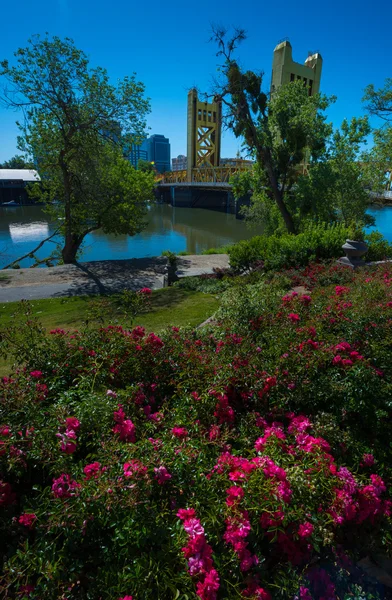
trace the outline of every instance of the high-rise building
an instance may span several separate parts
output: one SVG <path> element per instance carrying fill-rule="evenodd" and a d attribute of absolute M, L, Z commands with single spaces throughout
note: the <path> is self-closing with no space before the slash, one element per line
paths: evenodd
<path fill-rule="evenodd" d="M 155 134 L 144 140 L 141 146 L 141 149 L 147 152 L 147 160 L 154 163 L 156 170 L 160 173 L 171 171 L 170 148 L 170 143 L 168 138 L 160 134 Z"/>
<path fill-rule="evenodd" d="M 172 161 L 172 169 L 173 171 L 177 171 L 186 170 L 187 168 L 187 157 L 183 155 L 178 155 L 177 158 L 173 158 Z"/>
<path fill-rule="evenodd" d="M 148 161 L 148 154 L 147 150 L 143 149 L 141 144 L 132 144 L 131 148 L 126 150 L 126 157 L 130 162 L 135 169 L 137 169 L 139 160 Z"/>
<path fill-rule="evenodd" d="M 274 50 L 272 71 L 271 88 L 271 94 L 282 85 L 297 80 L 302 80 L 304 84 L 309 90 L 309 95 L 319 93 L 322 67 L 323 62 L 320 54 L 316 53 L 309 55 L 303 64 L 294 62 L 292 58 L 292 47 L 289 41 L 283 41 L 276 46 Z"/>

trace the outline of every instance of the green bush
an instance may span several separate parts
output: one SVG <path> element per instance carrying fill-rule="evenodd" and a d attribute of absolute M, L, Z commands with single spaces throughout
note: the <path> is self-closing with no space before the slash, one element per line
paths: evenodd
<path fill-rule="evenodd" d="M 392 258 L 392 245 L 385 239 L 381 233 L 377 231 L 373 231 L 365 236 L 365 242 L 369 245 L 369 250 L 366 255 L 366 260 L 371 261 L 379 261 Z"/>
<path fill-rule="evenodd" d="M 390 433 L 392 413 L 392 265 L 353 270 L 317 263 L 299 271 L 287 270 L 282 276 L 264 275 L 271 283 L 239 284 L 248 278 L 239 277 L 224 295 L 218 322 L 205 330 L 170 328 L 159 337 L 139 327 L 129 330 L 116 325 L 77 333 L 56 329 L 47 334 L 30 318 L 23 328 L 16 321 L 11 329 L 0 332 L 0 348 L 25 364 L 10 377 L 0 378 L 0 536 L 2 541 L 0 596 L 12 600 L 125 600 L 181 600 L 307 600 L 387 597 L 356 566 L 359 559 L 373 552 L 387 553 L 391 548 L 392 479 Z M 282 291 L 297 278 L 312 287 L 311 295 Z"/>
<path fill-rule="evenodd" d="M 343 224 L 320 224 L 309 228 L 297 235 L 284 234 L 280 236 L 276 235 L 268 236 L 257 236 L 249 240 L 242 241 L 229 248 L 230 263 L 233 268 L 241 271 L 250 269 L 257 261 L 263 261 L 265 270 L 278 270 L 290 267 L 297 267 L 304 266 L 315 260 L 326 260 L 343 256 L 342 246 L 347 239 L 359 239 L 363 234 Z M 369 251 L 366 258 L 370 260 L 380 260 L 388 255 L 392 257 L 392 247 L 377 231 L 366 236 L 366 240 L 369 245 Z"/>

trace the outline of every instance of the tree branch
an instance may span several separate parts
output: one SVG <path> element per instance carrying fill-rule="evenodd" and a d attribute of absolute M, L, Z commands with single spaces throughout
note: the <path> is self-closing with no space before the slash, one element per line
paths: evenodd
<path fill-rule="evenodd" d="M 29 257 L 32 253 L 33 254 L 41 248 L 44 244 L 45 243 L 50 240 L 56 235 L 59 233 L 60 228 L 59 228 L 55 230 L 55 232 L 45 239 L 41 241 L 35 249 L 16 259 L 7 265 L 1 268 L 3 269 L 1 270 L 5 270 L 10 268 L 24 259 Z"/>

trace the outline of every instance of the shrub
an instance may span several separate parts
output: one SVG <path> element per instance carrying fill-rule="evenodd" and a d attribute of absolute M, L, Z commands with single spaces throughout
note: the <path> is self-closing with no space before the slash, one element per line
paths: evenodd
<path fill-rule="evenodd" d="M 355 566 L 358 559 L 373 551 L 387 552 L 391 542 L 391 459 L 390 438 L 392 366 L 390 362 L 392 293 L 392 267 L 388 265 L 358 271 L 317 264 L 254 284 L 232 286 L 224 295 L 219 324 L 204 331 L 170 329 L 158 336 L 136 327 L 131 331 L 115 325 L 82 333 L 54 330 L 48 335 L 34 324 L 2 333 L 3 353 L 23 354 L 24 367 L 0 382 L 2 417 L 0 425 L 0 528 L 4 546 L 1 590 L 5 598 L 112 600 L 131 596 L 136 600 L 185 598 L 275 600 L 335 598 L 375 598 L 380 590 Z M 310 282 L 313 292 L 303 295 L 282 290 L 296 277 Z"/>
<path fill-rule="evenodd" d="M 257 236 L 249 240 L 244 240 L 229 248 L 230 264 L 233 268 L 241 271 L 250 269 L 256 261 L 263 261 L 266 270 L 278 270 L 290 267 L 298 267 L 305 266 L 315 260 L 326 260 L 343 256 L 342 246 L 347 239 L 358 239 L 358 232 L 343 224 L 335 224 L 331 225 L 321 224 L 309 228 L 295 236 L 289 234 L 266 236 Z M 369 245 L 369 251 L 366 258 L 370 260 L 380 260 L 388 255 L 392 256 L 392 248 L 377 231 L 366 236 L 366 240 Z"/>

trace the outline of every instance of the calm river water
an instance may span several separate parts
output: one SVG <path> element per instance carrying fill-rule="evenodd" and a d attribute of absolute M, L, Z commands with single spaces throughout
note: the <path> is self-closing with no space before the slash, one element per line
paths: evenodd
<path fill-rule="evenodd" d="M 116 236 L 104 234 L 100 231 L 93 232 L 85 238 L 82 261 L 133 258 L 161 255 L 162 251 L 167 250 L 174 252 L 186 251 L 192 253 L 199 253 L 204 249 L 221 246 L 252 237 L 257 232 L 248 229 L 244 222 L 236 219 L 234 215 L 200 209 L 173 208 L 167 205 L 152 205 L 148 214 L 148 226 L 143 232 L 132 237 L 125 235 Z M 34 249 L 40 241 L 49 235 L 54 230 L 41 207 L 30 206 L 18 207 L 0 207 L 0 267 Z M 376 219 L 376 228 L 392 243 L 392 207 L 379 208 L 373 207 L 369 211 Z M 41 258 L 48 256 L 54 246 L 49 242 L 36 253 Z M 20 265 L 27 267 L 32 263 L 32 259 L 25 259 Z"/>
<path fill-rule="evenodd" d="M 199 253 L 204 249 L 221 246 L 252 237 L 256 233 L 248 229 L 244 222 L 237 220 L 234 215 L 201 209 L 173 208 L 167 205 L 151 205 L 148 215 L 148 227 L 142 232 L 132 237 L 125 235 L 115 236 L 96 231 L 86 237 L 81 261 L 135 258 L 161 255 L 162 251 L 167 250 L 174 252 L 186 251 L 192 253 Z M 32 250 L 54 230 L 41 207 L 32 206 L 14 207 L 0 207 L 0 267 Z M 39 258 L 46 258 L 55 246 L 49 242 L 36 253 Z M 31 259 L 25 259 L 20 265 L 26 267 L 33 263 Z"/>

